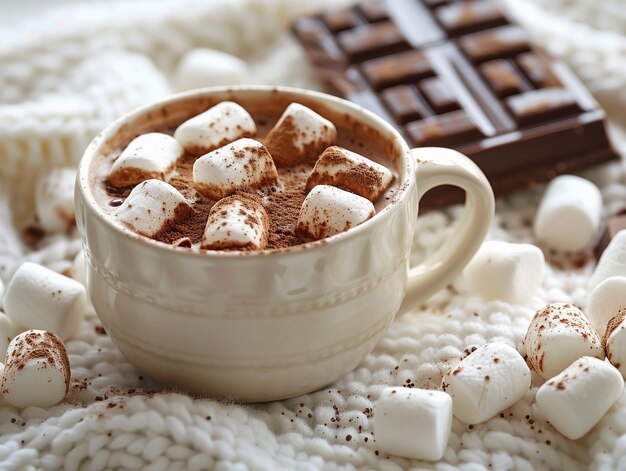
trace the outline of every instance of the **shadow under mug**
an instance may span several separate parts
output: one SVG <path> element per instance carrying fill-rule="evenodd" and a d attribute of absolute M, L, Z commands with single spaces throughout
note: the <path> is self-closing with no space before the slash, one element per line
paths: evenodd
<path fill-rule="evenodd" d="M 353 103 L 322 93 L 282 87 L 245 86 L 199 90 L 177 95 L 129 113 L 108 126 L 88 147 L 81 161 L 76 184 L 77 222 L 86 255 L 89 293 L 97 314 L 113 341 L 132 364 L 159 381 L 193 393 L 250 402 L 269 401 L 295 396 L 323 387 L 357 366 L 382 338 L 397 312 L 423 301 L 446 284 L 466 265 L 485 237 L 493 217 L 494 199 L 489 183 L 475 164 L 457 151 L 440 148 L 410 149 L 397 131 L 383 119 Z M 196 253 L 174 248 L 136 234 L 115 222 L 94 199 L 97 159 L 121 148 L 139 134 L 175 125 L 224 100 L 236 101 L 251 112 L 272 109 L 279 113 L 291 102 L 300 102 L 334 122 L 349 121 L 354 132 L 375 142 L 394 165 L 400 185 L 392 200 L 372 219 L 345 232 L 323 240 L 276 251 Z M 410 267 L 409 258 L 419 200 L 431 187 L 453 184 L 466 192 L 465 210 L 452 235 L 440 249 L 418 266 Z"/>

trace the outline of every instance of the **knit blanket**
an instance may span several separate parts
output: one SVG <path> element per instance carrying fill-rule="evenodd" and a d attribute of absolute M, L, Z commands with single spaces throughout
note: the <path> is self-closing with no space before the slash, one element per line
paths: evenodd
<path fill-rule="evenodd" d="M 0 402 L 0 468 L 9 470 L 34 469 L 96 470 L 109 469 L 208 469 L 225 470 L 408 469 L 467 470 L 508 469 L 531 470 L 626 469 L 626 400 L 624 396 L 585 438 L 572 442 L 555 431 L 533 403 L 538 380 L 522 400 L 485 424 L 469 426 L 455 420 L 447 451 L 439 463 L 416 462 L 389 456 L 378 449 L 370 420 L 377 397 L 384 386 L 439 387 L 442 374 L 472 346 L 495 340 L 518 346 L 535 310 L 550 302 L 570 302 L 584 309 L 589 295 L 585 286 L 596 262 L 589 256 L 582 262 L 557 254 L 548 254 L 550 262 L 542 289 L 523 306 L 484 301 L 469 292 L 461 277 L 410 313 L 397 318 L 382 341 L 356 369 L 324 389 L 293 399 L 258 405 L 242 405 L 184 395 L 151 381 L 127 362 L 103 330 L 91 308 L 77 336 L 67 343 L 72 370 L 72 384 L 67 400 L 56 407 L 16 409 Z M 32 219 L 33 183 L 40 174 L 55 166 L 75 165 L 88 141 L 113 118 L 139 105 L 170 94 L 169 78 L 183 53 L 193 47 L 212 47 L 243 57 L 251 66 L 250 82 L 319 88 L 298 46 L 286 31 L 291 18 L 306 11 L 338 4 L 336 0 L 297 2 L 286 0 L 134 0 L 100 0 L 76 6 L 62 7 L 0 30 L 0 277 L 7 281 L 20 261 L 35 261 L 63 273 L 81 247 L 76 234 L 46 237 L 35 250 L 23 246 L 17 232 Z M 553 53 L 570 64 L 610 114 L 615 147 L 626 155 L 626 11 L 622 0 L 508 0 L 512 13 Z M 498 202 L 490 239 L 533 243 L 531 225 L 541 192 L 540 188 L 515 194 Z M 450 233 L 462 207 L 424 214 L 417 220 L 413 254 L 415 263 L 438 248 Z M 583 173 L 602 188 L 605 216 L 626 205 L 626 172 L 622 163 L 614 163 Z"/>

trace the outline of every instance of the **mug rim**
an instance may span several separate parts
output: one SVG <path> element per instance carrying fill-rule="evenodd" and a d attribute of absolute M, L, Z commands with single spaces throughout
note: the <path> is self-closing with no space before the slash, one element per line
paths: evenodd
<path fill-rule="evenodd" d="M 294 87 L 265 85 L 238 85 L 201 88 L 174 94 L 129 111 L 109 124 L 93 138 L 81 157 L 78 167 L 76 186 L 88 209 L 113 230 L 135 241 L 143 243 L 152 248 L 183 256 L 219 258 L 228 257 L 264 257 L 281 254 L 295 254 L 321 247 L 355 237 L 369 228 L 390 218 L 393 212 L 397 211 L 410 193 L 412 186 L 416 184 L 415 165 L 410 153 L 410 148 L 405 140 L 395 128 L 381 117 L 361 106 L 344 99 L 326 93 Z M 399 167 L 406 173 L 399 183 L 397 192 L 381 211 L 365 222 L 340 233 L 321 239 L 283 248 L 246 251 L 211 250 L 199 251 L 188 249 L 181 250 L 138 233 L 115 222 L 96 201 L 90 183 L 90 171 L 94 159 L 98 154 L 102 145 L 122 129 L 124 125 L 166 105 L 187 99 L 201 98 L 219 93 L 226 94 L 231 93 L 236 94 L 241 92 L 282 93 L 305 96 L 321 102 L 332 103 L 341 107 L 362 123 L 364 116 L 378 127 L 389 133 L 399 143 L 402 150 Z"/>

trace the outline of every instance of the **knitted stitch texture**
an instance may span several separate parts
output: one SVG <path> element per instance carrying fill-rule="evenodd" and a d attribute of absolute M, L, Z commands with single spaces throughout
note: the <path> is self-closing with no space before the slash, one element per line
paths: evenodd
<path fill-rule="evenodd" d="M 370 422 L 374 403 L 385 385 L 438 387 L 443 373 L 462 357 L 464 349 L 495 339 L 517 347 L 535 310 L 550 302 L 571 302 L 584 309 L 588 295 L 586 284 L 595 264 L 591 258 L 585 264 L 546 252 L 551 262 L 542 288 L 525 306 L 484 301 L 469 292 L 461 277 L 412 312 L 396 319 L 379 345 L 356 369 L 325 389 L 292 399 L 252 407 L 196 398 L 163 389 L 129 364 L 104 332 L 91 308 L 78 335 L 67 344 L 74 379 L 67 401 L 56 407 L 19 409 L 0 403 L 0 468 L 9 470 L 34 469 L 99 470 L 105 469 L 330 470 L 369 469 L 394 470 L 406 469 L 467 470 L 505 469 L 536 470 L 618 469 L 626 466 L 626 400 L 623 396 L 588 436 L 574 442 L 561 436 L 547 422 L 533 402 L 539 378 L 534 378 L 533 388 L 521 401 L 488 422 L 471 427 L 455 420 L 448 448 L 440 463 L 424 463 L 387 456 L 377 448 Z M 76 164 L 86 143 L 107 123 L 129 109 L 169 93 L 167 80 L 181 55 L 189 48 L 200 46 L 217 48 L 245 58 L 251 66 L 251 81 L 319 88 L 294 41 L 284 33 L 290 17 L 309 9 L 337 4 L 332 0 L 294 2 L 286 0 L 136 1 L 93 2 L 71 10 L 61 8 L 0 32 L 0 277 L 7 282 L 18 263 L 27 260 L 43 264 L 63 273 L 81 246 L 76 234 L 46 237 L 35 252 L 21 245 L 16 229 L 32 219 L 32 181 L 49 167 Z M 621 0 L 507 0 L 514 14 L 555 54 L 569 63 L 610 113 L 616 147 L 626 152 L 623 127 L 626 122 L 626 13 Z M 534 243 L 531 225 L 541 192 L 541 187 L 500 200 L 489 239 Z M 454 207 L 420 216 L 417 222 L 412 258 L 416 263 L 441 245 L 463 208 Z M 621 162 L 584 172 L 602 189 L 606 215 L 626 204 L 626 173 Z"/>

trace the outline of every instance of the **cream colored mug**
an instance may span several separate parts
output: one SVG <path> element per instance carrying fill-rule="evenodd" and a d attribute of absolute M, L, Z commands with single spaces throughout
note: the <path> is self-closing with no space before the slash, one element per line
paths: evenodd
<path fill-rule="evenodd" d="M 111 338 L 133 365 L 161 382 L 198 394 L 251 402 L 276 400 L 299 395 L 325 386 L 357 366 L 383 336 L 404 301 L 404 309 L 423 301 L 449 282 L 466 265 L 484 239 L 493 216 L 494 202 L 491 186 L 476 165 L 459 152 L 441 148 L 410 149 L 397 131 L 380 117 L 356 105 L 330 95 L 298 89 L 248 86 L 232 88 L 213 88 L 181 94 L 136 110 L 112 123 L 89 145 L 80 164 L 76 187 L 77 222 L 86 253 L 89 293 L 96 311 Z M 349 118 L 357 129 L 385 145 L 389 159 L 395 163 L 400 185 L 392 201 L 368 222 L 327 239 L 277 251 L 195 253 L 182 251 L 138 235 L 116 224 L 94 200 L 95 158 L 125 146 L 135 135 L 181 122 L 224 100 L 234 100 L 252 112 L 271 106 L 281 110 L 293 101 L 308 106 L 332 121 Z M 429 189 L 441 185 L 454 185 L 466 191 L 465 210 L 455 231 L 439 250 L 418 267 L 408 266 L 419 200 Z"/>

